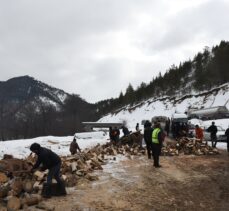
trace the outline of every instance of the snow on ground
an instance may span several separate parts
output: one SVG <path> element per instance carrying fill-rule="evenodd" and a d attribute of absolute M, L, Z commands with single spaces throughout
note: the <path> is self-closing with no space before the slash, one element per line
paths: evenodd
<path fill-rule="evenodd" d="M 136 122 L 137 124 L 138 122 L 143 132 L 143 125 L 141 125 L 141 120 L 150 120 L 154 116 L 164 116 L 171 117 L 173 113 L 184 113 L 189 107 L 196 108 L 204 108 L 216 106 L 221 106 L 226 105 L 229 109 L 229 83 L 224 85 L 222 89 L 217 92 L 213 92 L 210 94 L 197 94 L 193 96 L 186 96 L 186 98 L 177 97 L 176 99 L 170 99 L 166 96 L 162 98 L 158 99 L 152 98 L 146 101 L 140 103 L 131 107 L 129 106 L 114 114 L 110 114 L 103 117 L 97 122 L 126 122 L 129 130 L 135 131 Z M 29 148 L 32 143 L 36 142 L 40 144 L 45 147 L 49 148 L 55 152 L 60 155 L 70 155 L 69 146 L 74 136 L 62 137 L 47 136 L 45 137 L 40 137 L 32 139 L 20 140 L 8 141 L 0 142 L 0 159 L 5 154 L 11 154 L 15 157 L 20 158 L 24 158 L 30 154 Z M 77 133 L 76 135 L 79 146 L 83 149 L 93 146 L 99 143 L 106 143 L 108 138 L 108 134 L 100 131 L 95 132 L 85 133 Z M 201 126 L 206 127 L 210 125 L 212 121 L 215 121 L 215 124 L 220 126 L 224 129 L 227 129 L 229 125 L 229 119 L 224 119 L 205 121 L 195 119 L 191 120 L 192 124 L 198 124 Z M 218 143 L 217 147 L 221 148 L 226 149 L 226 143 Z"/>
<path fill-rule="evenodd" d="M 229 110 L 229 83 L 222 85 L 222 89 L 208 93 L 204 94 L 197 93 L 192 96 L 187 96 L 177 97 L 174 99 L 170 99 L 166 96 L 161 98 L 152 98 L 146 101 L 142 101 L 142 102 L 132 106 L 128 106 L 117 112 L 112 114 L 109 114 L 101 118 L 98 122 L 119 122 L 121 123 L 126 122 L 127 126 L 130 130 L 135 131 L 135 127 L 138 122 L 142 131 L 144 130 L 143 125 L 141 125 L 142 120 L 151 120 L 152 117 L 157 116 L 166 116 L 171 118 L 174 113 L 183 113 L 189 109 L 187 108 L 205 108 L 217 106 L 226 106 Z M 193 119 L 189 121 L 195 125 L 197 124 L 205 128 L 211 125 L 211 122 L 214 121 L 217 126 L 221 126 L 225 131 L 229 126 L 229 119 L 222 119 L 206 121 L 202 121 L 198 119 Z M 218 146 L 223 149 L 227 148 L 225 143 L 219 143 Z"/>
<path fill-rule="evenodd" d="M 44 136 L 46 137 L 41 137 L 30 139 L 15 140 L 7 141 L 0 142 L 0 159 L 2 158 L 4 154 L 10 154 L 14 156 L 16 158 L 24 158 L 28 156 L 31 152 L 29 149 L 31 144 L 35 142 L 40 144 L 42 146 L 48 148 L 52 150 L 58 154 L 63 156 L 70 155 L 69 148 L 70 144 L 73 139 L 73 136 L 62 137 L 48 136 Z M 89 148 L 98 144 L 98 143 L 103 144 L 107 142 L 108 135 L 106 133 L 102 132 L 90 132 L 88 133 L 79 133 L 75 134 L 78 143 L 81 149 Z"/>

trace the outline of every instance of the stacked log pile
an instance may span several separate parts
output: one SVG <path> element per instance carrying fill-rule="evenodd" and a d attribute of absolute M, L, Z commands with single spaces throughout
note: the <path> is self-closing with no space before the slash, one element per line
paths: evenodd
<path fill-rule="evenodd" d="M 34 173 L 30 172 L 31 164 L 35 164 L 36 158 L 30 155 L 26 160 L 22 160 L 7 156 L 2 160 L 0 160 L 0 210 L 17 210 L 21 208 L 25 209 L 28 206 L 39 204 L 42 199 L 41 195 L 43 184 L 46 180 L 47 174 L 48 171 L 35 171 Z M 72 187 L 81 183 L 81 182 L 98 180 L 97 176 L 90 174 L 95 170 L 101 170 L 103 169 L 102 165 L 106 163 L 109 159 L 116 160 L 115 156 L 119 154 L 126 156 L 130 158 L 135 155 L 140 155 L 145 154 L 145 149 L 138 144 L 128 145 L 114 145 L 110 143 L 103 145 L 99 145 L 99 144 L 91 149 L 87 149 L 80 153 L 72 156 L 61 157 L 62 161 L 61 173 L 67 187 Z"/>
<path fill-rule="evenodd" d="M 207 145 L 207 143 L 205 143 L 200 140 L 195 138 L 190 138 L 185 137 L 181 138 L 176 141 L 167 143 L 167 145 L 163 147 L 162 148 L 162 152 L 161 154 L 165 156 L 173 156 L 181 154 L 190 155 L 214 155 L 219 154 L 219 151 L 215 148 L 213 148 Z"/>

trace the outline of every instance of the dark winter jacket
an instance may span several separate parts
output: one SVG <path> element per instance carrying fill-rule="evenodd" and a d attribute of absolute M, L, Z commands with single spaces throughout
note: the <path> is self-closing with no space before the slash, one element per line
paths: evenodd
<path fill-rule="evenodd" d="M 130 133 L 127 127 L 123 126 L 122 129 L 122 131 L 125 137 L 126 136 L 130 134 Z"/>
<path fill-rule="evenodd" d="M 226 131 L 225 132 L 226 137 L 227 135 L 227 140 L 229 140 L 229 129 L 228 127 Z"/>
<path fill-rule="evenodd" d="M 70 145 L 70 149 L 69 149 L 72 155 L 75 155 L 73 154 L 77 153 L 77 149 L 80 153 L 81 152 L 81 148 L 80 150 L 78 143 L 73 141 L 72 141 Z"/>
<path fill-rule="evenodd" d="M 61 163 L 61 159 L 60 158 L 57 154 L 46 148 L 42 147 L 41 147 L 37 154 L 38 157 L 37 161 L 33 167 L 33 169 L 35 169 L 39 167 L 41 163 L 43 165 L 42 169 L 45 170 L 45 169 L 49 169 Z"/>
<path fill-rule="evenodd" d="M 217 131 L 217 127 L 214 125 L 212 125 L 206 130 L 211 133 L 211 137 L 214 137 L 215 139 Z"/>
<path fill-rule="evenodd" d="M 152 142 L 152 133 L 153 129 L 150 127 L 146 127 L 144 130 L 144 139 L 146 144 L 151 144 Z"/>

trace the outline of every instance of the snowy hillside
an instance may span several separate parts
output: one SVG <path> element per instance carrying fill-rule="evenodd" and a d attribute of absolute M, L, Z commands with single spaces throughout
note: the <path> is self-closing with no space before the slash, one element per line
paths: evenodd
<path fill-rule="evenodd" d="M 9 141 L 0 142 L 0 159 L 2 159 L 3 155 L 6 154 L 10 154 L 17 158 L 24 158 L 28 156 L 31 152 L 29 149 L 30 145 L 35 142 L 40 144 L 42 146 L 48 148 L 52 150 L 58 154 L 64 156 L 70 155 L 69 148 L 70 144 L 73 139 L 73 136 L 61 137 L 48 136 L 44 137 L 41 137 L 30 139 L 15 140 Z M 89 148 L 96 145 L 97 143 L 103 144 L 107 142 L 107 134 L 103 132 L 95 132 L 91 133 L 79 133 L 75 134 L 75 136 L 79 145 L 82 150 L 86 148 Z"/>
<path fill-rule="evenodd" d="M 129 128 L 134 129 L 137 122 L 141 123 L 142 120 L 146 119 L 150 119 L 154 116 L 162 115 L 170 117 L 175 112 L 180 113 L 184 113 L 189 108 L 205 108 L 217 106 L 221 106 L 226 105 L 229 110 L 229 83 L 225 84 L 211 90 L 199 93 L 195 93 L 183 96 L 179 96 L 169 97 L 165 96 L 160 98 L 152 98 L 141 102 L 132 106 L 123 107 L 114 113 L 105 116 L 98 121 L 101 122 L 121 122 L 126 121 Z M 229 118 L 220 125 L 225 129 L 229 124 Z"/>

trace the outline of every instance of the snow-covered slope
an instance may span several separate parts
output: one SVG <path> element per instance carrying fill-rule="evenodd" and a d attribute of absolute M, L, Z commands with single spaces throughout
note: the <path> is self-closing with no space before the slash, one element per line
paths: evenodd
<path fill-rule="evenodd" d="M 52 150 L 58 154 L 63 156 L 70 155 L 69 148 L 70 144 L 73 139 L 73 136 L 60 137 L 48 136 L 44 136 L 46 137 L 41 137 L 30 139 L 15 140 L 0 142 L 0 159 L 2 159 L 3 155 L 6 154 L 10 154 L 17 158 L 24 158 L 30 154 L 31 152 L 29 149 L 31 145 L 31 144 L 35 142 L 40 144 L 42 146 L 48 148 Z M 75 134 L 75 136 L 79 145 L 81 149 L 89 148 L 96 145 L 97 143 L 103 144 L 107 142 L 107 134 L 103 132 L 93 132 L 91 133 L 79 133 Z"/>
<path fill-rule="evenodd" d="M 184 113 L 189 108 L 205 108 L 217 106 L 222 106 L 226 105 L 229 110 L 229 82 L 218 87 L 208 91 L 183 96 L 179 96 L 170 97 L 166 96 L 159 98 L 152 98 L 141 102 L 132 106 L 128 106 L 118 110 L 114 113 L 106 115 L 99 120 L 99 122 L 121 122 L 126 121 L 128 126 L 132 129 L 135 128 L 136 122 L 141 123 L 142 120 L 146 119 L 150 119 L 154 116 L 162 115 L 170 117 L 175 112 L 180 113 Z M 222 125 L 225 129 L 229 124 L 229 120 L 225 120 L 224 124 Z"/>

